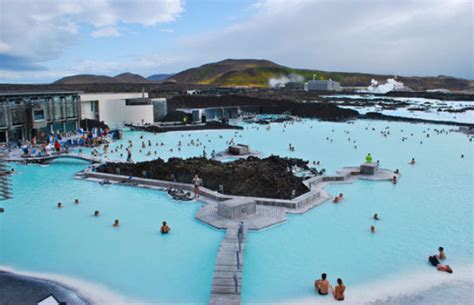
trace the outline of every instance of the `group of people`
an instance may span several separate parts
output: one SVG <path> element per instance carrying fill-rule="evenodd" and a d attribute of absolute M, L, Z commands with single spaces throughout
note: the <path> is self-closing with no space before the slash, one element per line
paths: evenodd
<path fill-rule="evenodd" d="M 327 275 L 326 273 L 322 273 L 321 278 L 314 281 L 314 287 L 318 294 L 323 296 L 328 295 L 330 291 L 331 292 L 334 298 L 338 301 L 343 301 L 345 297 L 344 293 L 346 288 L 341 278 L 337 278 L 337 284 L 335 287 L 331 286 L 328 280 L 327 279 Z"/>
<path fill-rule="evenodd" d="M 432 264 L 431 265 L 437 268 L 437 270 L 449 273 L 453 273 L 453 271 L 449 265 L 445 265 L 440 263 L 440 260 L 446 260 L 446 255 L 444 251 L 444 248 L 440 246 L 438 249 L 438 253 L 439 252 L 437 255 L 433 255 L 428 257 L 428 261 Z"/>
<path fill-rule="evenodd" d="M 160 233 L 163 234 L 168 234 L 171 230 L 166 221 L 163 221 L 160 229 Z M 115 219 L 112 225 L 112 226 L 116 228 L 120 227 L 120 221 L 119 219 Z M 93 214 L 94 217 L 98 217 L 100 216 L 100 212 L 99 210 L 95 210 Z M 56 206 L 58 207 L 56 208 L 63 208 L 63 206 L 62 202 L 58 202 Z M 74 202 L 75 205 L 78 205 L 80 203 L 79 199 L 75 199 Z"/>

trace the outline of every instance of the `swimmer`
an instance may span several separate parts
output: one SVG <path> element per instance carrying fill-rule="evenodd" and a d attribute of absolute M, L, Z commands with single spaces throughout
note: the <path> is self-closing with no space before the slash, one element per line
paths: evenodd
<path fill-rule="evenodd" d="M 376 229 L 374 225 L 371 225 L 370 228 L 371 233 L 376 233 Z"/>
<path fill-rule="evenodd" d="M 118 219 L 117 218 L 114 222 L 113 227 L 119 227 L 120 225 L 120 223 Z"/>
<path fill-rule="evenodd" d="M 373 216 L 373 219 L 376 220 L 380 220 L 380 219 L 377 213 L 376 212 Z"/>
<path fill-rule="evenodd" d="M 327 277 L 326 273 L 322 273 L 321 278 L 322 279 L 315 280 L 314 285 L 316 291 L 321 295 L 327 295 L 328 293 L 330 284 L 329 283 L 326 278 L 328 278 Z"/>
<path fill-rule="evenodd" d="M 462 153 L 461 158 L 464 158 L 464 154 L 463 155 Z"/>
<path fill-rule="evenodd" d="M 415 158 L 412 158 L 412 160 L 410 162 L 411 165 L 414 165 L 416 163 Z"/>
<path fill-rule="evenodd" d="M 396 169 L 394 173 L 397 174 L 399 174 L 399 169 Z"/>
<path fill-rule="evenodd" d="M 166 220 L 165 222 L 164 220 L 160 229 L 161 234 L 168 234 L 170 231 L 171 230 L 167 224 Z"/>
<path fill-rule="evenodd" d="M 449 265 L 445 265 L 441 264 L 436 256 L 429 256 L 429 258 L 428 259 L 432 266 L 436 267 L 437 269 L 437 270 L 449 273 L 453 273 L 453 271 Z"/>
<path fill-rule="evenodd" d="M 438 249 L 439 253 L 440 254 L 436 255 L 437 258 L 441 260 L 445 260 L 446 258 L 446 256 L 444 252 L 444 248 L 440 246 Z"/>
<path fill-rule="evenodd" d="M 57 208 L 62 208 L 63 207 L 61 202 L 58 202 L 57 204 Z"/>
<path fill-rule="evenodd" d="M 342 193 L 340 193 L 338 197 L 339 197 L 339 201 L 342 201 L 344 197 Z"/>
<path fill-rule="evenodd" d="M 337 286 L 333 289 L 332 293 L 335 299 L 339 301 L 343 301 L 344 300 L 344 296 L 345 288 L 346 288 L 343 284 L 342 279 L 338 278 L 337 281 Z"/>
<path fill-rule="evenodd" d="M 393 176 L 392 179 L 392 183 L 395 184 L 397 183 L 397 176 Z"/>
<path fill-rule="evenodd" d="M 79 205 L 79 199 L 75 199 L 74 203 L 77 205 L 78 203 Z"/>
<path fill-rule="evenodd" d="M 338 203 L 339 202 L 339 198 L 336 196 L 335 198 L 334 196 L 333 203 Z"/>
<path fill-rule="evenodd" d="M 100 213 L 97 209 L 94 213 L 94 216 L 97 217 L 101 214 Z"/>

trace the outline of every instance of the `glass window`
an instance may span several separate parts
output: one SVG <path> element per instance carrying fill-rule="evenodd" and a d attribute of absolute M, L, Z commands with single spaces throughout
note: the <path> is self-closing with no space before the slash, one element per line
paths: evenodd
<path fill-rule="evenodd" d="M 44 110 L 34 110 L 33 113 L 33 117 L 34 121 L 38 121 L 43 120 L 45 119 Z"/>

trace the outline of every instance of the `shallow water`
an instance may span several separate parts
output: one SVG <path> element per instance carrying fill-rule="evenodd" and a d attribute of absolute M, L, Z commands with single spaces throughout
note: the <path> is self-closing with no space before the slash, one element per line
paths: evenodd
<path fill-rule="evenodd" d="M 314 294 L 311 282 L 323 272 L 327 272 L 332 283 L 340 276 L 348 286 L 346 304 L 367 295 L 363 302 L 369 303 L 393 295 L 393 290 L 373 295 L 372 288 L 383 282 L 383 287 L 397 286 L 401 278 L 412 278 L 415 273 L 423 280 L 437 277 L 437 285 L 452 276 L 437 271 L 426 264 L 426 257 L 434 253 L 440 244 L 446 248 L 449 263 L 455 271 L 473 263 L 473 145 L 463 133 L 436 134 L 433 129 L 454 129 L 446 126 L 357 120 L 354 124 L 306 120 L 294 124 L 271 124 L 269 130 L 266 125 L 240 124 L 246 128 L 240 131 L 175 132 L 155 135 L 141 132 L 125 132 L 125 139 L 112 144 L 111 149 L 133 140 L 133 160 L 153 159 L 156 155 L 144 156 L 147 151 L 157 151 L 157 155 L 165 159 L 173 156 L 188 157 L 201 155 L 205 144 L 207 153 L 223 151 L 232 137 L 236 143 L 248 144 L 264 156 L 274 154 L 321 162 L 321 167 L 332 173 L 344 166 L 357 166 L 368 152 L 385 167 L 402 171 L 399 183 L 358 181 L 352 184 L 332 185 L 327 190 L 332 194 L 344 193 L 346 199 L 339 205 L 327 203 L 303 215 L 289 215 L 287 223 L 257 233 L 250 233 L 246 249 L 243 294 L 243 304 L 267 303 L 318 302 L 322 299 Z M 116 293 L 150 302 L 207 304 L 214 262 L 223 233 L 194 220 L 199 203 L 179 203 L 171 200 L 162 192 L 118 186 L 105 186 L 73 179 L 74 173 L 85 167 L 86 163 L 55 161 L 50 167 L 16 165 L 17 174 L 13 176 L 14 199 L 5 203 L 6 211 L 0 218 L 0 263 L 20 270 L 58 274 L 102 285 Z M 161 220 L 168 220 L 173 231 L 169 236 L 161 236 L 158 232 Z M 378 233 L 369 234 L 372 213 L 379 213 L 382 220 L 376 224 Z M 142 137 L 146 144 L 151 139 L 152 145 L 140 153 Z M 201 146 L 187 146 L 191 139 L 200 139 Z M 118 229 L 110 227 L 117 217 L 123 225 Z M 104 214 L 97 219 L 91 216 L 96 209 Z M 62 210 L 54 207 L 59 200 L 66 206 Z M 407 163 L 413 156 L 418 163 L 413 167 Z M 297 149 L 294 153 L 288 150 L 289 142 Z M 72 203 L 75 197 L 82 201 L 77 207 Z M 182 151 L 177 151 L 177 141 L 182 141 Z M 111 159 L 119 158 L 120 152 L 109 155 Z M 380 133 L 389 130 L 387 138 Z M 163 141 L 164 146 L 155 146 Z"/>

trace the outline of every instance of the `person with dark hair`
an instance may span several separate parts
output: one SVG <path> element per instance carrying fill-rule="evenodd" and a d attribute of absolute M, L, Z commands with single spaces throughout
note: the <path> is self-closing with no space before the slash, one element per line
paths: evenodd
<path fill-rule="evenodd" d="M 341 278 L 338 278 L 337 281 L 337 285 L 336 287 L 332 289 L 332 293 L 335 299 L 339 301 L 343 301 L 345 297 L 344 295 L 345 289 L 347 287 L 345 287 Z"/>
<path fill-rule="evenodd" d="M 445 265 L 441 264 L 436 256 L 429 256 L 429 258 L 428 259 L 432 266 L 436 267 L 438 269 L 436 270 L 443 271 L 449 273 L 453 273 L 453 271 L 449 265 Z"/>
<path fill-rule="evenodd" d="M 164 220 L 160 229 L 161 234 L 168 234 L 170 231 L 171 230 L 167 224 L 166 220 L 165 222 Z"/>
<path fill-rule="evenodd" d="M 446 256 L 444 252 L 444 248 L 440 246 L 438 249 L 439 253 L 439 254 L 435 256 L 440 260 L 445 260 L 446 258 Z"/>
<path fill-rule="evenodd" d="M 315 280 L 314 284 L 315 288 L 321 296 L 322 295 L 327 295 L 329 290 L 330 285 L 328 281 L 327 282 L 327 277 L 326 273 L 322 273 L 321 278 L 322 279 Z"/>

